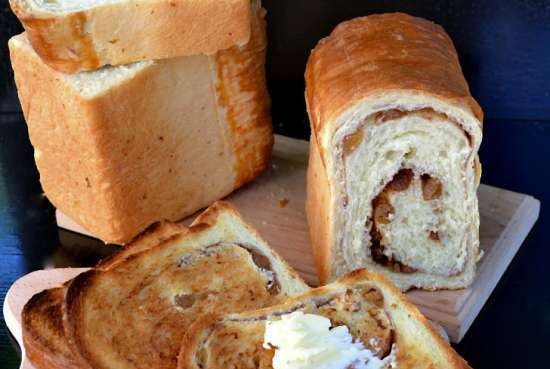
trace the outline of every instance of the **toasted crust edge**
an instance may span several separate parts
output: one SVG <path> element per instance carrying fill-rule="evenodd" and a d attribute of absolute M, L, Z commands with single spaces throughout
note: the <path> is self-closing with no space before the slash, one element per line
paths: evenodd
<path fill-rule="evenodd" d="M 65 286 L 55 288 L 44 290 L 32 296 L 30 300 L 25 305 L 22 312 L 22 330 L 26 356 L 38 369 L 88 369 L 83 363 L 79 363 L 76 357 L 67 357 L 58 353 L 51 347 L 39 338 L 40 333 L 30 328 L 32 327 L 31 320 L 36 318 L 34 311 L 39 311 L 44 304 L 49 302 L 53 303 L 57 303 L 55 300 L 59 299 L 58 304 L 62 304 L 57 293 L 65 294 Z M 59 317 L 47 317 L 47 319 L 63 319 L 60 315 Z"/>
<path fill-rule="evenodd" d="M 31 326 L 28 320 L 35 315 L 34 311 L 39 309 L 45 298 L 50 301 L 54 299 L 59 299 L 59 304 L 63 305 L 63 299 L 69 286 L 73 280 L 69 280 L 61 286 L 50 289 L 44 290 L 36 294 L 26 303 L 22 312 L 22 327 L 24 344 L 29 360 L 39 369 L 74 369 L 76 368 L 89 369 L 89 367 L 80 355 L 77 354 L 68 339 L 66 332 L 66 325 L 63 312 L 58 318 L 62 320 L 65 337 L 67 344 L 71 350 L 73 357 L 67 357 L 60 355 L 49 347 L 43 344 L 35 335 L 40 333 L 30 329 Z M 159 243 L 175 234 L 185 232 L 188 228 L 179 223 L 174 223 L 166 221 L 154 223 L 130 242 L 122 247 L 110 256 L 100 261 L 95 268 L 102 270 L 107 270 L 117 265 L 132 255 L 146 250 L 155 246 Z M 61 291 L 63 297 L 53 295 Z"/>

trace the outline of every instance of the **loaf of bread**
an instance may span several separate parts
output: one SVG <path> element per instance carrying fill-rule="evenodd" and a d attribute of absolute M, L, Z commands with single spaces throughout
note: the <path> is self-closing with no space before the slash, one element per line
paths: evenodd
<path fill-rule="evenodd" d="M 180 232 L 156 246 L 135 254 L 107 269 L 95 269 L 81 274 L 70 283 L 64 299 L 64 327 L 69 344 L 79 359 L 94 369 L 125 369 L 146 368 L 175 369 L 182 338 L 190 324 L 202 314 L 217 312 L 239 312 L 278 304 L 310 289 L 297 274 L 244 222 L 228 203 L 217 202 L 198 218 L 187 231 Z"/>
<path fill-rule="evenodd" d="M 306 69 L 306 98 L 312 131 L 307 191 L 307 214 L 317 267 L 322 282 L 330 281 L 346 272 L 362 267 L 385 274 L 403 291 L 415 287 L 426 289 L 459 288 L 469 285 L 473 281 L 479 246 L 479 216 L 476 192 L 480 176 L 480 167 L 477 154 L 482 138 L 482 111 L 470 94 L 453 43 L 441 27 L 429 21 L 400 13 L 376 15 L 354 19 L 338 25 L 330 36 L 320 41 L 311 54 Z"/>
<path fill-rule="evenodd" d="M 329 285 L 317 288 L 289 300 L 283 304 L 259 310 L 227 315 L 213 314 L 204 316 L 191 326 L 184 337 L 178 361 L 178 369 L 273 368 L 273 360 L 280 347 L 266 344 L 266 322 L 278 322 L 284 315 L 300 312 L 322 316 L 330 320 L 331 331 L 338 327 L 346 327 L 356 347 L 360 345 L 372 354 L 368 362 L 343 363 L 341 358 L 349 352 L 342 350 L 333 352 L 338 362 L 348 369 L 361 368 L 394 368 L 405 369 L 420 368 L 465 369 L 470 367 L 437 333 L 431 325 L 413 305 L 382 275 L 368 272 L 364 270 L 357 270 Z M 280 338 L 285 341 L 298 341 L 302 346 L 288 348 L 288 359 L 293 359 L 302 365 L 293 365 L 285 360 L 279 368 L 329 368 L 327 361 L 331 354 L 322 345 L 326 343 L 325 337 L 307 336 L 303 330 L 295 331 L 281 331 Z"/>
<path fill-rule="evenodd" d="M 199 55 L 152 61 L 145 61 L 117 67 L 105 67 L 95 71 L 66 74 L 55 71 L 42 62 L 29 43 L 25 34 L 11 38 L 9 45 L 19 96 L 33 146 L 41 183 L 46 195 L 53 204 L 94 235 L 107 242 L 126 243 L 153 222 L 164 219 L 174 221 L 193 213 L 255 178 L 266 167 L 270 157 L 273 139 L 264 69 L 266 43 L 264 13 L 257 2 L 252 2 L 252 31 L 250 41 L 244 46 L 236 46 L 209 56 Z"/>
<path fill-rule="evenodd" d="M 36 369 L 90 369 L 89 365 L 73 352 L 72 348 L 69 344 L 64 330 L 62 318 L 62 309 L 67 287 L 72 282 L 68 282 L 61 286 L 45 290 L 35 295 L 25 304 L 22 314 L 22 329 L 25 355 L 31 362 Z M 95 268 L 101 270 L 108 270 L 125 260 L 132 255 L 154 247 L 176 234 L 186 232 L 188 228 L 178 223 L 162 222 L 153 225 L 133 240 L 109 257 L 101 261 Z"/>
<path fill-rule="evenodd" d="M 33 47 L 45 63 L 56 70 L 67 73 L 96 69 L 104 65 L 119 65 L 143 60 L 158 59 L 197 54 L 211 54 L 232 46 L 246 44 L 250 35 L 250 0 L 159 0 L 155 1 L 135 0 L 10 0 L 11 7 L 22 23 Z"/>

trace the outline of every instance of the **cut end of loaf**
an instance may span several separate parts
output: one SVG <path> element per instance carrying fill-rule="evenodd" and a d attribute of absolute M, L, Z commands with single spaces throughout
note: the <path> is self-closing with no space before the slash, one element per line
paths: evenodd
<path fill-rule="evenodd" d="M 305 75 L 308 112 L 321 164 L 308 173 L 308 218 L 314 234 L 329 229 L 326 237 L 312 237 L 319 271 L 329 271 L 328 280 L 333 280 L 348 271 L 363 267 L 385 274 L 403 290 L 415 287 L 430 289 L 463 287 L 472 282 L 477 257 L 479 216 L 476 195 L 479 176 L 475 160 L 481 140 L 482 111 L 470 94 L 452 41 L 441 27 L 427 20 L 400 13 L 389 13 L 356 18 L 339 24 L 329 36 L 318 43 L 308 61 Z M 329 195 L 325 202 L 309 200 L 324 191 Z"/>
<path fill-rule="evenodd" d="M 364 266 L 389 275 L 403 290 L 414 287 L 427 288 L 453 288 L 462 287 L 471 282 L 467 264 L 475 264 L 477 241 L 471 233 L 476 224 L 477 203 L 475 199 L 474 147 L 471 136 L 454 118 L 431 109 L 424 108 L 417 110 L 388 110 L 371 114 L 361 120 L 355 132 L 347 127 L 340 132 L 340 145 L 335 159 L 342 168 L 338 174 L 344 183 L 339 197 L 343 199 L 338 211 L 345 221 L 342 225 L 344 235 L 339 246 L 345 267 L 336 273 Z"/>

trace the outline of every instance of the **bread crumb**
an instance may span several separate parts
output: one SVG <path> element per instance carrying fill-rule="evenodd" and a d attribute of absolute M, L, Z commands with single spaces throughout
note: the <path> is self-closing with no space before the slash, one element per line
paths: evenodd
<path fill-rule="evenodd" d="M 286 207 L 286 206 L 289 202 L 290 201 L 286 198 L 281 198 L 279 201 L 279 207 L 283 208 Z"/>

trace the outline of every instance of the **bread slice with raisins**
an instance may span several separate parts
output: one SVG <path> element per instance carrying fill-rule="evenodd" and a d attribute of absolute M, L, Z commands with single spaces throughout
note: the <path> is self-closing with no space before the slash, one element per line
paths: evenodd
<path fill-rule="evenodd" d="M 272 359 L 277 348 L 264 348 L 263 344 L 266 321 L 279 320 L 281 315 L 297 311 L 324 316 L 330 320 L 333 327 L 345 325 L 354 339 L 359 341 L 378 358 L 382 359 L 383 368 L 419 368 L 466 369 L 471 367 L 438 334 L 427 320 L 385 276 L 362 269 L 350 273 L 331 284 L 311 290 L 300 296 L 290 299 L 283 304 L 268 308 L 236 314 L 222 315 L 216 314 L 206 315 L 191 326 L 187 332 L 182 343 L 178 361 L 178 369 L 272 368 Z"/>
<path fill-rule="evenodd" d="M 76 356 L 69 345 L 63 328 L 62 317 L 62 310 L 63 302 L 69 281 L 61 286 L 45 290 L 33 296 L 25 305 L 22 314 L 22 327 L 24 346 L 26 355 L 36 369 L 86 369 L 90 367 Z M 136 253 L 141 252 L 157 245 L 177 233 L 185 232 L 188 228 L 181 224 L 169 222 L 160 222 L 151 226 L 132 241 L 107 258 L 99 262 L 95 269 L 109 269 Z"/>
<path fill-rule="evenodd" d="M 109 269 L 94 269 L 80 275 L 73 280 L 66 293 L 63 310 L 64 314 L 64 327 L 70 344 L 80 359 L 95 369 L 174 368 L 184 333 L 200 314 L 238 312 L 280 304 L 290 297 L 303 293 L 310 289 L 301 279 L 258 235 L 227 202 L 217 202 L 205 211 L 186 232 L 175 235 L 155 247 L 133 255 Z"/>

